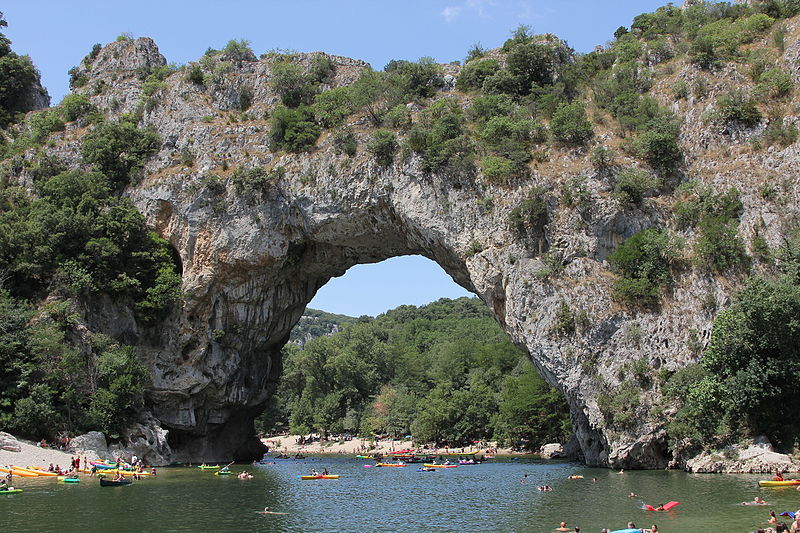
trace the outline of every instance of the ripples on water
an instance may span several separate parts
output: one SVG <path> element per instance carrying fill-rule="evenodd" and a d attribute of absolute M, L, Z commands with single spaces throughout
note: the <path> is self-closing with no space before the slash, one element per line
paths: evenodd
<path fill-rule="evenodd" d="M 402 468 L 364 468 L 365 460 L 335 457 L 300 461 L 278 461 L 272 465 L 246 466 L 257 476 L 251 481 L 238 480 L 235 476 L 220 477 L 194 468 L 162 469 L 158 478 L 142 480 L 129 487 L 100 488 L 97 481 L 86 477 L 77 485 L 58 484 L 48 479 L 15 479 L 13 484 L 26 490 L 22 495 L 0 496 L 0 523 L 7 532 L 207 532 L 412 532 L 465 533 L 470 532 L 551 533 L 561 520 L 588 533 L 597 533 L 604 527 L 619 529 L 632 519 L 638 527 L 649 527 L 655 522 L 664 533 L 716 531 L 745 532 L 767 526 L 768 511 L 796 510 L 800 505 L 800 494 L 791 487 L 784 489 L 759 489 L 755 483 L 759 476 L 692 475 L 680 472 L 632 471 L 622 475 L 603 469 L 587 469 L 574 464 L 524 461 L 497 462 L 419 473 L 415 464 Z M 301 481 L 298 476 L 324 467 L 343 476 L 337 480 Z M 674 499 L 683 503 L 668 514 L 643 511 L 643 502 L 655 505 Z M 774 505 L 767 507 L 747 507 L 736 504 L 758 495 Z M 260 515 L 255 512 L 267 506 L 286 515 Z M 551 484 L 553 492 L 538 492 L 537 485 Z M 566 479 L 572 473 L 586 476 L 581 480 Z M 641 498 L 626 497 L 632 491 Z"/>

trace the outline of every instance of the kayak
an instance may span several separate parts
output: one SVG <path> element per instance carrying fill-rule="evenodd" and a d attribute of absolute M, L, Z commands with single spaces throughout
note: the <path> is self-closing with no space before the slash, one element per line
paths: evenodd
<path fill-rule="evenodd" d="M 758 485 L 762 487 L 770 487 L 793 486 L 800 485 L 800 479 L 792 479 L 790 480 L 777 481 L 771 480 L 762 480 L 758 481 Z"/>
<path fill-rule="evenodd" d="M 453 464 L 449 465 L 442 464 L 424 463 L 424 467 L 429 468 L 456 468 L 458 465 Z"/>
<path fill-rule="evenodd" d="M 133 471 L 123 470 L 119 470 L 113 469 L 115 470 L 104 470 L 98 471 L 98 475 L 102 474 L 103 475 L 113 475 L 119 473 L 125 476 L 134 476 L 137 472 Z M 139 476 L 148 476 L 152 475 L 151 472 L 144 472 L 138 472 Z"/>
<path fill-rule="evenodd" d="M 205 465 L 200 465 L 196 468 L 207 470 L 216 470 L 222 468 L 218 465 L 211 465 L 213 466 Z"/>
<path fill-rule="evenodd" d="M 219 476 L 224 475 L 232 475 L 233 473 L 233 472 L 225 470 L 221 470 L 216 472 L 213 474 Z"/>
<path fill-rule="evenodd" d="M 0 490 L 0 495 L 5 494 L 13 494 L 22 493 L 23 491 L 23 489 L 8 489 L 4 490 Z"/>
<path fill-rule="evenodd" d="M 58 480 L 59 482 L 70 483 L 79 483 L 80 479 L 78 478 L 62 476 L 58 476 Z"/>
<path fill-rule="evenodd" d="M 50 477 L 58 476 L 57 472 L 52 472 L 44 470 L 39 467 L 34 468 L 30 466 L 26 468 L 18 467 L 14 467 L 17 469 L 35 473 L 39 476 Z"/>
<path fill-rule="evenodd" d="M 377 467 L 404 467 L 408 465 L 402 463 L 401 464 L 393 463 L 378 463 L 374 466 Z"/>
<path fill-rule="evenodd" d="M 124 480 L 116 481 L 108 480 L 101 478 L 100 481 L 100 487 L 107 487 L 131 485 L 132 481 L 128 480 Z"/>
<path fill-rule="evenodd" d="M 16 468 L 10 469 L 4 467 L 0 467 L 0 472 L 6 472 L 6 473 L 10 472 L 14 475 L 21 477 L 38 477 L 39 474 L 32 472 L 24 470 L 20 470 Z"/>
<path fill-rule="evenodd" d="M 329 479 L 337 479 L 341 476 L 337 475 L 302 475 L 299 477 L 303 480 Z"/>

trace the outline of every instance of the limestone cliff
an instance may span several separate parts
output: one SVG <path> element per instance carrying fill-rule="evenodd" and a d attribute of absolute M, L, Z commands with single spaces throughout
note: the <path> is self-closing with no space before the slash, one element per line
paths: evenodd
<path fill-rule="evenodd" d="M 631 362 L 643 361 L 647 368 L 676 370 L 695 360 L 708 337 L 715 310 L 725 306 L 739 281 L 688 268 L 681 271 L 659 308 L 650 311 L 622 307 L 610 297 L 613 278 L 606 259 L 620 242 L 646 227 L 670 225 L 670 196 L 647 199 L 642 207 L 623 207 L 611 194 L 614 176 L 591 167 L 587 148 L 549 147 L 549 158 L 531 167 L 531 178 L 508 185 L 495 185 L 478 174 L 456 178 L 423 172 L 419 157 L 407 155 L 385 169 L 361 148 L 353 158 L 336 153 L 330 132 L 324 132 L 311 152 L 296 155 L 271 150 L 267 117 L 279 100 L 270 83 L 272 59 L 211 57 L 214 79 L 204 86 L 189 81 L 184 72 L 174 72 L 154 94 L 143 97 L 140 69 L 166 64 L 153 41 L 145 38 L 108 44 L 80 73 L 90 80 L 81 90 L 111 118 L 144 105 L 141 124 L 153 127 L 164 141 L 160 152 L 148 162 L 144 178 L 126 191 L 153 227 L 177 249 L 183 267 L 184 304 L 160 327 L 144 331 L 112 304 L 87 312 L 87 320 L 97 328 L 136 342 L 140 355 L 152 371 L 147 406 L 168 433 L 174 459 L 252 457 L 259 451 L 251 426 L 281 375 L 280 350 L 316 290 L 354 265 L 406 254 L 420 254 L 438 263 L 458 283 L 481 298 L 513 341 L 528 353 L 542 376 L 566 395 L 582 456 L 589 465 L 656 468 L 668 465 L 662 413 L 652 409 L 661 398 L 657 381 L 645 390 L 634 413 L 636 429 L 622 432 L 609 427 L 597 403 L 601 396 L 613 395 Z M 798 212 L 798 144 L 755 152 L 748 143 L 765 125 L 729 132 L 701 119 L 723 83 L 709 83 L 707 97 L 674 101 L 666 95 L 676 79 L 691 82 L 703 74 L 685 61 L 657 80 L 654 94 L 684 119 L 681 142 L 685 157 L 683 175 L 718 188 L 739 187 L 745 208 L 738 231 L 747 240 L 757 229 L 772 245 L 781 242 L 781 222 Z M 542 240 L 534 247 L 509 227 L 509 213 L 538 186 L 547 189 L 548 218 Z M 86 129 L 75 123 L 56 136 L 51 150 L 76 167 L 79 142 Z M 335 70 L 322 89 L 350 84 L 367 65 L 360 61 L 330 55 Z M 554 334 L 557 309 L 563 302 L 584 317 L 574 336 Z M 560 193 L 574 176 L 584 176 L 585 200 L 580 209 L 558 201 Z M 269 179 L 257 188 L 236 187 L 231 173 L 258 167 L 265 170 Z M 797 77 L 798 29 L 791 21 L 784 58 Z M 367 117 L 356 114 L 348 119 L 362 148 L 372 133 Z M 759 191 L 772 176 L 781 176 L 781 202 L 767 200 Z M 470 97 L 446 86 L 434 98 L 451 99 L 466 107 Z M 621 143 L 611 130 L 601 130 L 598 141 L 613 146 Z M 291 59 L 307 68 L 315 54 L 297 54 Z M 742 79 L 735 66 L 728 66 L 724 79 Z M 618 164 L 635 167 L 642 164 L 623 155 Z M 561 271 L 543 276 L 554 261 Z M 694 231 L 680 230 L 690 242 Z M 447 66 L 449 74 L 458 74 L 457 66 Z"/>

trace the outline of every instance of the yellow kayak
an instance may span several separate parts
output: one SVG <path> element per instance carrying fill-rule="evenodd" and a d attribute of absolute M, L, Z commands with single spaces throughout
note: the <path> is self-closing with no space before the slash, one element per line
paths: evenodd
<path fill-rule="evenodd" d="M 764 487 L 774 487 L 791 486 L 800 485 L 800 479 L 793 479 L 791 480 L 776 481 L 774 480 L 762 480 L 758 481 L 758 485 Z"/>
<path fill-rule="evenodd" d="M 13 475 L 21 477 L 38 477 L 39 474 L 25 470 L 21 470 L 17 468 L 9 469 L 4 467 L 0 467 L 0 472 L 4 472 L 6 473 L 11 472 Z"/>
<path fill-rule="evenodd" d="M 16 469 L 28 472 L 33 473 L 39 476 L 48 477 L 58 476 L 58 474 L 54 472 L 45 471 L 30 467 L 25 468 L 21 467 L 14 467 Z"/>
<path fill-rule="evenodd" d="M 341 476 L 337 475 L 302 475 L 299 477 L 303 480 L 328 479 L 337 479 Z"/>

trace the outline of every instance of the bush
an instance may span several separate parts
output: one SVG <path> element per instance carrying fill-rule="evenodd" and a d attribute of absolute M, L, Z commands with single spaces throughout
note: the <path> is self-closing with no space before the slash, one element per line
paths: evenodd
<path fill-rule="evenodd" d="M 594 135 L 592 123 L 587 119 L 585 111 L 582 105 L 576 102 L 571 104 L 564 104 L 559 107 L 553 115 L 550 125 L 550 129 L 554 138 L 562 142 L 579 145 L 585 144 Z"/>
<path fill-rule="evenodd" d="M 271 83 L 272 87 L 281 97 L 283 104 L 288 107 L 292 108 L 311 104 L 317 91 L 317 86 L 316 82 L 306 75 L 301 65 L 288 62 L 281 62 L 271 65 L 271 71 L 272 76 Z"/>
<path fill-rule="evenodd" d="M 677 259 L 680 242 L 665 229 L 650 228 L 634 235 L 622 243 L 608 258 L 614 270 L 621 276 L 614 284 L 614 298 L 632 305 L 652 306 L 658 303 L 661 290 L 672 283 L 671 266 Z"/>
<path fill-rule="evenodd" d="M 203 71 L 200 65 L 196 63 L 192 63 L 187 66 L 186 72 L 186 80 L 192 83 L 200 86 L 204 85 L 204 76 Z"/>
<path fill-rule="evenodd" d="M 333 137 L 333 142 L 335 151 L 340 154 L 343 153 L 351 157 L 355 155 L 357 151 L 357 141 L 353 132 L 348 128 L 343 128 L 334 132 Z"/>
<path fill-rule="evenodd" d="M 482 173 L 487 180 L 492 183 L 505 184 L 517 173 L 517 165 L 512 161 L 503 157 L 497 156 L 486 156 L 481 161 Z"/>
<path fill-rule="evenodd" d="M 678 137 L 680 128 L 675 117 L 670 115 L 662 115 L 647 122 L 640 133 L 633 142 L 633 147 L 638 156 L 646 160 L 654 169 L 664 172 L 676 167 L 681 161 L 682 153 L 678 145 Z"/>
<path fill-rule="evenodd" d="M 590 157 L 591 165 L 599 172 L 603 172 L 615 166 L 616 153 L 612 150 L 603 146 L 598 146 L 592 150 Z"/>
<path fill-rule="evenodd" d="M 545 247 L 544 236 L 544 229 L 549 220 L 547 190 L 541 187 L 535 187 L 529 194 L 527 199 L 523 201 L 510 212 L 509 219 L 509 227 L 520 237 L 527 240 L 529 245 L 536 243 L 539 252 L 543 252 Z"/>
<path fill-rule="evenodd" d="M 657 179 L 653 178 L 643 171 L 634 169 L 624 169 L 618 174 L 614 188 L 614 196 L 624 207 L 641 206 L 647 192 L 659 187 L 660 183 Z"/>
<path fill-rule="evenodd" d="M 423 159 L 423 168 L 428 172 L 448 171 L 459 174 L 473 171 L 474 150 L 463 124 L 462 110 L 453 102 L 446 100 L 439 100 L 433 104 L 420 116 L 420 120 L 412 126 L 408 136 L 408 145 L 411 150 L 422 155 Z"/>
<path fill-rule="evenodd" d="M 313 107 L 315 116 L 321 125 L 327 128 L 335 127 L 340 125 L 344 122 L 345 118 L 353 112 L 352 92 L 349 87 L 339 87 L 317 94 L 314 98 L 314 103 Z"/>
<path fill-rule="evenodd" d="M 123 187 L 128 184 L 135 175 L 144 165 L 146 159 L 160 149 L 160 140 L 157 134 L 149 129 L 138 129 L 135 124 L 125 120 L 118 122 L 106 122 L 99 125 L 91 132 L 84 137 L 81 147 L 81 157 L 84 162 L 94 166 L 109 178 L 115 187 Z"/>
<path fill-rule="evenodd" d="M 312 109 L 308 106 L 301 106 L 295 109 L 285 108 L 277 108 L 271 117 L 271 137 L 274 144 L 279 148 L 292 152 L 301 152 L 313 147 L 321 131 L 318 125 L 314 122 Z"/>
<path fill-rule="evenodd" d="M 722 217 L 709 216 L 704 218 L 699 225 L 700 235 L 695 245 L 695 251 L 699 263 L 707 269 L 722 272 L 733 269 L 747 267 L 749 259 L 743 242 L 737 235 L 738 221 Z"/>
<path fill-rule="evenodd" d="M 64 130 L 65 124 L 57 110 L 45 110 L 33 114 L 29 119 L 30 129 L 30 139 L 35 144 L 41 144 L 51 133 Z"/>
<path fill-rule="evenodd" d="M 378 164 L 384 167 L 388 167 L 392 164 L 398 145 L 396 135 L 392 132 L 384 130 L 377 130 L 369 141 L 366 146 L 367 150 L 375 157 Z"/>
<path fill-rule="evenodd" d="M 457 89 L 464 91 L 483 88 L 484 83 L 486 79 L 492 76 L 501 68 L 499 62 L 494 59 L 482 59 L 468 62 L 462 69 L 458 77 L 456 84 Z"/>
<path fill-rule="evenodd" d="M 385 72 L 396 75 L 395 83 L 402 89 L 402 94 L 412 97 L 428 98 L 433 96 L 444 84 L 444 80 L 441 67 L 430 57 L 423 57 L 417 62 L 411 62 L 403 60 L 391 60 L 384 69 Z"/>
<path fill-rule="evenodd" d="M 694 185 L 689 185 L 690 192 L 689 197 L 676 202 L 673 208 L 677 224 L 681 228 L 695 227 L 704 217 L 719 217 L 727 219 L 736 219 L 741 215 L 743 208 L 738 189 L 732 188 L 726 191 L 717 193 L 713 192 L 710 187 L 701 187 Z"/>
<path fill-rule="evenodd" d="M 91 113 L 96 111 L 96 107 L 92 104 L 86 96 L 81 94 L 71 94 L 64 97 L 59 105 L 63 117 L 65 121 L 70 122 L 74 121 Z"/>
<path fill-rule="evenodd" d="M 473 120 L 480 122 L 484 122 L 494 117 L 511 115 L 517 106 L 509 95 L 503 94 L 491 94 L 478 96 L 473 99 L 472 104 L 468 112 L 469 117 Z"/>
<path fill-rule="evenodd" d="M 784 98 L 790 95 L 794 87 L 794 83 L 790 74 L 781 68 L 773 68 L 766 71 L 759 76 L 758 83 L 756 88 L 756 92 L 771 99 L 779 99 Z"/>
<path fill-rule="evenodd" d="M 738 123 L 750 127 L 757 125 L 761 121 L 762 116 L 758 109 L 754 100 L 742 91 L 732 91 L 719 97 L 716 104 L 716 111 L 718 116 L 722 121 L 732 123 Z"/>

